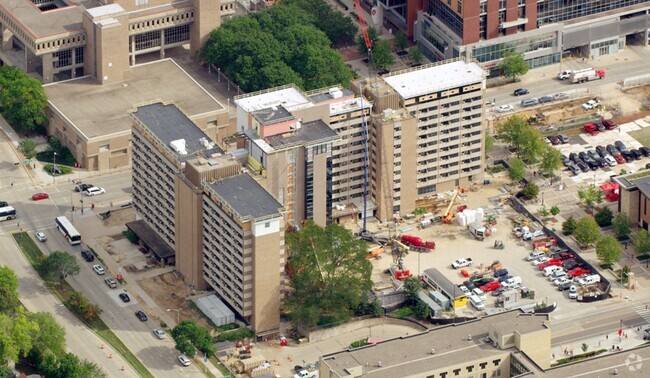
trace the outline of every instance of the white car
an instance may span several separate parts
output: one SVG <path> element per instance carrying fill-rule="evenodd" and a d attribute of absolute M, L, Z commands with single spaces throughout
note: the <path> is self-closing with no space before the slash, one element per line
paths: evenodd
<path fill-rule="evenodd" d="M 156 337 L 161 340 L 166 338 L 166 335 L 164 330 L 160 329 L 154 329 L 153 332 Z"/>
<path fill-rule="evenodd" d="M 191 362 L 189 358 L 184 355 L 179 355 L 178 358 L 179 362 L 184 366 L 189 366 Z"/>
<path fill-rule="evenodd" d="M 505 105 L 501 105 L 497 108 L 497 112 L 501 113 L 510 112 L 508 111 L 513 111 L 514 109 L 512 105 L 507 104 Z"/>
<path fill-rule="evenodd" d="M 97 265 L 93 265 L 93 270 L 99 275 L 101 275 L 105 274 L 105 270 L 103 266 L 98 264 Z"/>
<path fill-rule="evenodd" d="M 600 106 L 601 104 L 601 102 L 597 100 L 591 99 L 593 100 L 588 100 L 587 102 L 582 105 L 582 107 L 584 110 L 588 110 L 596 108 Z"/>
<path fill-rule="evenodd" d="M 487 300 L 487 297 L 485 293 L 479 288 L 475 288 L 472 290 L 472 294 L 477 296 L 480 299 L 484 301 Z"/>
<path fill-rule="evenodd" d="M 568 295 L 570 299 L 576 299 L 578 295 L 577 289 L 575 285 L 573 285 L 569 288 L 569 292 Z"/>
<path fill-rule="evenodd" d="M 545 262 L 549 260 L 550 259 L 546 256 L 542 256 L 537 259 L 534 260 L 530 263 L 534 266 L 538 266 L 540 264 Z"/>
<path fill-rule="evenodd" d="M 470 295 L 470 291 L 469 290 L 466 286 L 462 285 L 461 285 L 459 286 L 458 286 L 461 291 L 467 296 Z"/>
<path fill-rule="evenodd" d="M 42 232 L 37 232 L 36 231 L 35 236 L 39 242 L 45 242 L 47 239 L 46 235 Z"/>
<path fill-rule="evenodd" d="M 458 259 L 452 263 L 452 267 L 455 269 L 458 269 L 463 267 L 467 267 L 472 265 L 472 260 L 471 258 L 467 258 L 465 259 Z"/>
<path fill-rule="evenodd" d="M 571 70 L 565 70 L 558 75 L 558 79 L 560 80 L 564 80 L 569 78 L 572 72 Z"/>
<path fill-rule="evenodd" d="M 84 192 L 85 195 L 88 196 L 93 196 L 103 194 L 105 193 L 105 189 L 100 187 L 90 187 L 92 188 L 87 188 Z"/>
<path fill-rule="evenodd" d="M 604 158 L 604 159 L 609 166 L 616 166 L 617 164 L 616 160 L 611 156 L 610 155 L 606 155 Z"/>
<path fill-rule="evenodd" d="M 559 286 L 565 283 L 570 282 L 571 282 L 571 279 L 565 276 L 563 276 L 559 278 L 554 280 L 553 283 L 555 286 Z"/>

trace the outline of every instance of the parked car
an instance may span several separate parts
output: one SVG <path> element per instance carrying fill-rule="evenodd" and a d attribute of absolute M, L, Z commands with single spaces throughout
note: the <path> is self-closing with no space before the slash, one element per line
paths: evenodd
<path fill-rule="evenodd" d="M 46 199 L 50 198 L 48 197 L 50 196 L 46 193 L 44 193 L 40 192 L 42 193 L 37 193 L 32 196 L 32 200 L 35 201 Z"/>
<path fill-rule="evenodd" d="M 599 167 L 603 168 L 608 166 L 608 163 L 602 158 L 598 157 L 593 160 L 598 164 Z"/>
<path fill-rule="evenodd" d="M 564 260 L 562 263 L 562 267 L 566 270 L 570 270 L 575 268 L 579 266 L 580 263 L 572 259 L 568 259 L 570 260 Z"/>
<path fill-rule="evenodd" d="M 590 99 L 592 100 L 589 100 L 583 104 L 582 103 L 582 108 L 585 110 L 590 110 L 598 107 L 602 104 L 601 103 L 599 100 L 595 99 Z"/>
<path fill-rule="evenodd" d="M 555 136 L 552 135 L 547 137 L 551 144 L 555 145 L 559 145 L 561 143 L 560 139 L 556 136 Z"/>
<path fill-rule="evenodd" d="M 631 148 L 630 153 L 634 156 L 635 160 L 641 160 L 644 156 L 644 154 L 640 151 L 637 149 L 632 149 Z"/>
<path fill-rule="evenodd" d="M 624 156 L 620 154 L 613 156 L 616 161 L 618 164 L 622 164 L 626 163 L 626 160 Z"/>
<path fill-rule="evenodd" d="M 463 286 L 464 286 L 470 291 L 476 287 L 476 286 L 472 281 L 468 280 L 467 280 L 463 282 Z"/>
<path fill-rule="evenodd" d="M 553 266 L 561 266 L 562 262 L 561 260 L 557 259 L 550 259 L 545 262 L 538 265 L 539 270 L 543 270 L 548 267 Z"/>
<path fill-rule="evenodd" d="M 589 172 L 590 170 L 590 168 L 586 163 L 582 162 L 578 162 L 577 165 L 582 171 L 583 172 Z"/>
<path fill-rule="evenodd" d="M 538 265 L 544 263 L 549 260 L 549 257 L 545 256 L 542 256 L 537 259 L 534 260 L 530 263 L 534 266 L 540 266 Z"/>
<path fill-rule="evenodd" d="M 568 271 L 569 276 L 574 277 L 578 277 L 586 274 L 590 274 L 590 270 L 582 268 L 583 267 L 577 267 Z"/>
<path fill-rule="evenodd" d="M 515 276 L 501 283 L 502 286 L 510 288 L 517 285 L 521 285 L 522 281 L 521 277 L 517 276 Z"/>
<path fill-rule="evenodd" d="M 573 284 L 573 282 L 569 280 L 558 285 L 557 284 L 559 292 L 560 291 L 568 290 Z"/>
<path fill-rule="evenodd" d="M 46 235 L 42 232 L 36 232 L 35 235 L 36 239 L 41 242 L 45 242 L 47 239 Z"/>
<path fill-rule="evenodd" d="M 565 155 L 563 153 L 562 157 L 563 163 L 565 167 L 568 167 L 572 163 L 570 159 Z"/>
<path fill-rule="evenodd" d="M 130 298 L 127 293 L 121 293 L 120 292 L 119 297 L 124 303 L 126 303 L 130 302 Z"/>
<path fill-rule="evenodd" d="M 511 111 L 515 110 L 514 109 L 512 105 L 507 104 L 505 105 L 501 105 L 497 108 L 497 112 L 501 113 L 505 113 Z"/>
<path fill-rule="evenodd" d="M 539 98 L 538 101 L 540 104 L 544 103 L 548 103 L 554 101 L 554 97 L 550 96 L 543 96 Z"/>
<path fill-rule="evenodd" d="M 568 143 L 569 141 L 569 137 L 567 135 L 563 134 L 559 134 L 558 137 L 563 144 Z"/>
<path fill-rule="evenodd" d="M 520 96 L 529 94 L 529 90 L 528 90 L 524 88 L 520 88 L 518 89 L 517 89 L 512 93 L 516 96 Z"/>
<path fill-rule="evenodd" d="M 620 155 L 620 151 L 612 144 L 608 144 L 606 147 L 607 152 L 611 155 L 614 156 Z"/>
<path fill-rule="evenodd" d="M 569 97 L 568 94 L 564 93 L 565 92 L 562 92 L 554 94 L 554 97 L 556 100 L 568 98 Z"/>
<path fill-rule="evenodd" d="M 591 160 L 587 160 L 586 162 L 591 170 L 597 170 L 600 166 L 596 161 L 589 159 Z"/>
<path fill-rule="evenodd" d="M 465 296 L 470 295 L 470 291 L 467 287 L 463 285 L 459 285 L 458 288 L 462 291 Z"/>
<path fill-rule="evenodd" d="M 600 275 L 596 274 L 592 274 L 594 275 L 589 275 L 579 279 L 578 282 L 579 285 L 584 286 L 600 282 Z"/>
<path fill-rule="evenodd" d="M 88 262 L 89 262 L 93 261 L 95 257 L 93 253 L 89 250 L 82 250 L 81 252 L 81 256 Z"/>
<path fill-rule="evenodd" d="M 105 274 L 105 270 L 103 266 L 98 264 L 97 265 L 93 265 L 93 270 L 99 275 L 101 275 Z"/>
<path fill-rule="evenodd" d="M 494 296 L 498 296 L 506 290 L 506 288 L 501 287 L 497 289 L 493 291 L 492 291 L 491 295 Z"/>
<path fill-rule="evenodd" d="M 513 277 L 509 275 L 506 275 L 498 277 L 497 281 L 500 283 L 501 283 Z"/>
<path fill-rule="evenodd" d="M 587 150 L 587 154 L 590 158 L 595 159 L 600 157 L 600 156 L 596 151 L 595 149 L 589 149 L 591 150 Z"/>
<path fill-rule="evenodd" d="M 578 154 L 573 152 L 569 154 L 569 158 L 573 163 L 577 164 L 581 160 Z"/>
<path fill-rule="evenodd" d="M 184 366 L 189 366 L 191 363 L 190 359 L 184 355 L 179 355 L 178 358 L 179 362 Z"/>
<path fill-rule="evenodd" d="M 622 152 L 627 150 L 627 148 L 625 144 L 621 141 L 615 141 L 615 143 L 614 144 L 617 149 L 622 153 Z"/>
<path fill-rule="evenodd" d="M 647 157 L 650 157 L 650 148 L 645 146 L 643 146 L 638 149 Z"/>
<path fill-rule="evenodd" d="M 564 273 L 564 275 L 559 277 L 552 281 L 555 286 L 558 286 L 562 284 L 570 283 L 572 282 L 571 279 L 566 276 L 566 273 Z"/>
<path fill-rule="evenodd" d="M 592 123 L 588 123 L 584 125 L 584 131 L 592 135 L 598 135 L 599 133 L 598 128 Z"/>
<path fill-rule="evenodd" d="M 535 98 L 529 98 L 531 99 L 526 99 L 521 101 L 521 106 L 524 107 L 534 106 L 538 104 L 538 100 Z"/>
<path fill-rule="evenodd" d="M 595 150 L 599 156 L 603 158 L 608 155 L 608 153 L 605 146 L 601 145 L 599 145 L 595 147 Z"/>
<path fill-rule="evenodd" d="M 627 163 L 632 162 L 636 160 L 634 156 L 630 151 L 624 150 L 622 152 L 621 150 L 621 154 Z"/>
<path fill-rule="evenodd" d="M 595 123 L 596 127 L 598 128 L 599 132 L 605 132 L 606 130 L 605 126 L 600 123 Z"/>
<path fill-rule="evenodd" d="M 136 317 L 141 321 L 143 322 L 148 320 L 148 318 L 146 314 L 143 311 L 139 310 L 135 312 Z"/>
<path fill-rule="evenodd" d="M 569 289 L 569 291 L 568 295 L 569 299 L 576 299 L 578 295 L 577 289 L 575 285 L 571 285 Z"/>
<path fill-rule="evenodd" d="M 611 120 L 603 120 L 602 123 L 605 127 L 608 130 L 612 130 L 616 128 L 618 126 Z"/>
<path fill-rule="evenodd" d="M 90 187 L 92 188 L 87 188 L 84 192 L 85 195 L 88 196 L 93 196 L 103 194 L 105 193 L 105 189 L 100 187 Z"/>
<path fill-rule="evenodd" d="M 106 285 L 110 287 L 111 288 L 116 288 L 117 286 L 117 281 L 112 277 L 108 277 L 104 280 L 106 284 Z"/>
<path fill-rule="evenodd" d="M 577 166 L 572 164 L 568 166 L 569 171 L 570 171 L 575 175 L 579 174 L 581 171 L 581 169 Z"/>
<path fill-rule="evenodd" d="M 495 277 L 499 277 L 503 276 L 508 275 L 508 270 L 504 268 L 503 268 L 495 271 L 494 274 Z"/>
<path fill-rule="evenodd" d="M 617 165 L 617 163 L 616 159 L 609 155 L 608 155 L 604 157 L 604 159 L 609 166 L 613 166 Z"/>
<path fill-rule="evenodd" d="M 153 330 L 153 334 L 159 339 L 164 339 L 166 338 L 166 334 L 164 330 L 157 328 Z"/>
<path fill-rule="evenodd" d="M 498 289 L 501 288 L 502 284 L 496 281 L 491 281 L 481 286 L 480 290 L 484 292 L 490 292 Z"/>
<path fill-rule="evenodd" d="M 579 158 L 584 162 L 586 162 L 591 159 L 591 158 L 587 152 L 583 151 L 578 154 Z"/>
<path fill-rule="evenodd" d="M 476 296 L 480 298 L 478 299 L 485 300 L 487 299 L 485 292 L 478 288 L 476 288 L 471 291 L 471 294 Z"/>

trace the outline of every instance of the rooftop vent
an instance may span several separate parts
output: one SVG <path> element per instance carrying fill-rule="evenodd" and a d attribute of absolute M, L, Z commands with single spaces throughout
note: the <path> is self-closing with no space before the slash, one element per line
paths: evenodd
<path fill-rule="evenodd" d="M 337 87 L 333 87 L 328 90 L 328 92 L 332 98 L 337 99 L 337 98 L 341 98 L 343 95 L 342 91 Z"/>
<path fill-rule="evenodd" d="M 178 139 L 180 140 L 175 140 L 170 142 L 170 145 L 172 149 L 176 152 L 181 155 L 187 155 L 186 144 L 186 143 L 185 139 Z"/>
<path fill-rule="evenodd" d="M 219 165 L 217 161 L 213 159 L 210 159 L 207 161 L 208 165 L 213 166 Z"/>
<path fill-rule="evenodd" d="M 199 139 L 199 141 L 204 148 L 207 149 L 211 149 L 214 147 L 214 143 L 209 140 L 205 137 L 203 137 Z"/>

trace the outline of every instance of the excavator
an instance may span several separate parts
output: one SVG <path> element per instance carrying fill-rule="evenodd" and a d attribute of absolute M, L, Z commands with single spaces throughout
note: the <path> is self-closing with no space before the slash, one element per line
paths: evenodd
<path fill-rule="evenodd" d="M 455 214 L 451 211 L 451 209 L 460 193 L 467 193 L 467 189 L 465 189 L 459 186 L 456 190 L 444 214 L 442 219 L 445 224 L 451 224 L 451 222 Z"/>

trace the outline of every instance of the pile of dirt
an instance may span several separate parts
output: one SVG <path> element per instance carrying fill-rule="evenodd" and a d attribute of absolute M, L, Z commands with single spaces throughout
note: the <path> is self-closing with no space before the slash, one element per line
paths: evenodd
<path fill-rule="evenodd" d="M 194 320 L 200 325 L 210 330 L 211 324 L 196 310 L 192 309 L 189 305 L 190 301 L 186 299 L 190 296 L 190 291 L 187 285 L 178 277 L 172 271 L 164 274 L 139 280 L 138 283 L 143 290 L 152 298 L 161 309 L 180 309 L 180 320 Z M 174 318 L 175 320 L 176 311 L 172 311 Z"/>

